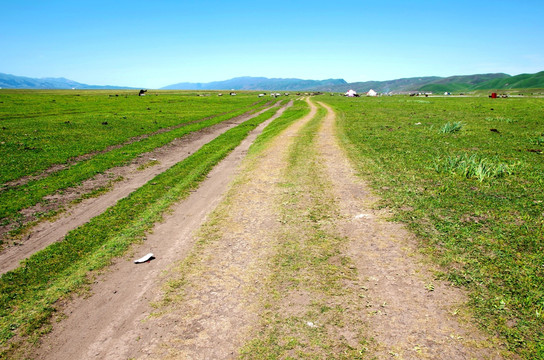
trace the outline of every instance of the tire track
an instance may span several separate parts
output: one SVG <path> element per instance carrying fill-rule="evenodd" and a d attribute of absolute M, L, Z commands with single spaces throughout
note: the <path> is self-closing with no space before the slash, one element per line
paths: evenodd
<path fill-rule="evenodd" d="M 202 146 L 228 130 L 240 124 L 265 112 L 279 103 L 253 114 L 247 114 L 215 125 L 177 139 L 170 143 L 149 153 L 142 155 L 141 159 L 155 159 L 158 165 L 139 170 L 142 160 L 134 162 L 130 165 L 111 169 L 106 173 L 86 182 L 78 188 L 65 190 L 65 194 L 52 199 L 59 208 L 63 204 L 68 205 L 70 200 L 78 199 L 91 188 L 96 188 L 108 183 L 111 179 L 122 177 L 122 181 L 115 182 L 110 190 L 101 196 L 87 199 L 72 207 L 53 221 L 43 221 L 32 228 L 16 245 L 6 246 L 0 253 L 0 275 L 19 266 L 20 261 L 53 243 L 62 240 L 69 231 L 80 226 L 101 213 L 121 199 L 128 196 L 134 191 L 155 177 L 189 156 Z M 31 213 L 36 210 L 29 209 Z"/>
<path fill-rule="evenodd" d="M 161 274 L 175 263 L 185 258 L 194 246 L 193 234 L 222 199 L 250 145 L 265 126 L 279 116 L 285 110 L 285 106 L 271 118 L 258 127 L 230 154 L 212 170 L 205 181 L 189 197 L 174 207 L 170 215 L 166 215 L 164 221 L 156 226 L 143 245 L 133 247 L 133 252 L 124 259 L 118 259 L 107 274 L 92 286 L 92 295 L 85 298 L 78 298 L 64 305 L 61 316 L 67 318 L 54 325 L 53 331 L 41 340 L 41 346 L 33 351 L 34 358 L 44 359 L 122 359 L 140 357 L 148 352 L 151 346 L 159 342 L 170 333 L 170 329 L 148 317 L 154 310 L 150 303 L 160 297 L 160 283 L 165 280 Z M 156 259 L 147 264 L 135 265 L 128 257 L 136 257 L 147 252 L 154 252 Z"/>
<path fill-rule="evenodd" d="M 344 219 L 339 225 L 344 235 L 350 239 L 350 245 L 347 252 L 358 270 L 359 280 L 365 293 L 365 322 L 369 324 L 368 336 L 375 340 L 370 353 L 378 358 L 397 357 L 404 359 L 501 359 L 503 349 L 470 323 L 470 319 L 462 319 L 456 309 L 464 307 L 467 300 L 466 294 L 446 283 L 435 280 L 432 271 L 417 252 L 417 245 L 413 236 L 400 224 L 389 222 L 384 218 L 384 213 L 373 209 L 371 205 L 377 200 L 366 185 L 357 177 L 346 156 L 338 145 L 334 130 L 335 114 L 329 106 L 319 102 L 328 112 L 318 138 L 318 144 Z"/>

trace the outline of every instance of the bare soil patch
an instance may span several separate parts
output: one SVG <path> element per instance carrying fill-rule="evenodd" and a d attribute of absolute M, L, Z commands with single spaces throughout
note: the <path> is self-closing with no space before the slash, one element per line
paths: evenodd
<path fill-rule="evenodd" d="M 257 116 L 271 108 L 267 108 L 254 114 L 245 114 L 179 138 L 166 145 L 148 153 L 143 154 L 127 166 L 113 168 L 104 173 L 84 182 L 81 186 L 67 189 L 60 193 L 47 197 L 43 203 L 21 211 L 24 215 L 23 225 L 35 220 L 38 213 L 61 209 L 67 206 L 68 210 L 50 221 L 42 221 L 28 231 L 22 238 L 6 243 L 0 254 L 0 275 L 17 267 L 19 262 L 52 243 L 61 240 L 71 230 L 87 222 L 93 217 L 100 214 L 119 200 L 125 197 L 158 175 L 184 159 L 204 145 L 226 131 L 249 119 Z M 90 198 L 71 206 L 74 201 L 93 191 L 109 185 L 111 189 L 101 196 Z M 5 235 L 14 224 L 0 227 L 0 234 Z"/>

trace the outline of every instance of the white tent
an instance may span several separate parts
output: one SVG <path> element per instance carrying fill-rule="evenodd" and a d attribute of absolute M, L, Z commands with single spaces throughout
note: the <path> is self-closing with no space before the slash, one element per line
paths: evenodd
<path fill-rule="evenodd" d="M 372 89 L 371 89 L 367 92 L 367 96 L 377 96 L 377 92 Z"/>
<path fill-rule="evenodd" d="M 345 96 L 349 97 L 353 97 L 357 94 L 356 91 L 355 91 L 351 89 L 345 93 Z"/>

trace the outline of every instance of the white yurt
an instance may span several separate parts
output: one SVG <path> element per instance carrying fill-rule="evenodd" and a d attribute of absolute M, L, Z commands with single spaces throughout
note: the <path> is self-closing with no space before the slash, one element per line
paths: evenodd
<path fill-rule="evenodd" d="M 357 94 L 356 91 L 355 91 L 351 89 L 349 90 L 345 93 L 345 96 L 349 97 L 353 97 Z"/>
<path fill-rule="evenodd" d="M 377 96 L 377 92 L 372 89 L 371 89 L 367 92 L 367 96 Z"/>

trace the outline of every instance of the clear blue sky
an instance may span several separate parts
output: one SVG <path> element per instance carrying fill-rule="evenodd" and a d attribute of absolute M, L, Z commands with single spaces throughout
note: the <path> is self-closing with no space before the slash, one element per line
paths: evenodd
<path fill-rule="evenodd" d="M 232 1 L 108 0 L 82 1 L 4 0 L 0 8 L 0 72 L 29 77 L 64 77 L 87 84 L 157 88 L 179 82 L 205 82 L 241 76 L 294 77 L 306 79 L 343 78 L 347 81 L 389 80 L 404 77 L 465 75 L 478 73 L 505 72 L 510 74 L 533 73 L 544 70 L 544 0 L 514 0 L 468 1 L 418 0 L 292 1 L 276 0 Z"/>

